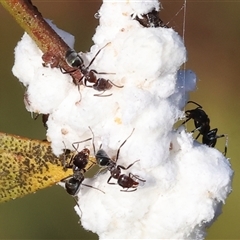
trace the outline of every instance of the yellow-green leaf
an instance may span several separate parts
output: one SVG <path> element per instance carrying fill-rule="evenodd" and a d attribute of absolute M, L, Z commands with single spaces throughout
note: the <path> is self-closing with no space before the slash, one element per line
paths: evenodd
<path fill-rule="evenodd" d="M 53 154 L 49 141 L 32 140 L 17 136 L 4 133 L 0 133 L 0 202 L 3 202 L 20 197 L 25 195 L 50 186 L 58 182 L 67 177 L 72 175 L 72 169 L 63 170 L 63 161 L 69 161 L 75 153 L 73 152 L 67 155 L 63 154 L 58 158 Z M 94 164 L 96 158 L 90 157 L 90 160 L 86 170 L 89 170 Z"/>

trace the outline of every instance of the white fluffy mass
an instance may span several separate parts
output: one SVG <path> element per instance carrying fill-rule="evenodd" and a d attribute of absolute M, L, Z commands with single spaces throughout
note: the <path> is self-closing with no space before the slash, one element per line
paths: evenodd
<path fill-rule="evenodd" d="M 233 172 L 227 159 L 218 150 L 199 143 L 182 127 L 176 130 L 173 129 L 173 124 L 184 116 L 182 109 L 188 100 L 188 91 L 194 90 L 196 83 L 196 75 L 191 70 L 179 70 L 181 65 L 186 61 L 186 50 L 180 36 L 172 28 L 144 28 L 132 16 L 139 16 L 155 9 L 159 10 L 159 1 L 104 1 L 99 13 L 100 23 L 93 38 L 95 44 L 89 53 L 83 55 L 86 67 L 100 48 L 104 47 L 96 58 L 91 67 L 99 72 L 110 73 L 99 76 L 111 80 L 114 84 L 125 87 L 119 88 L 114 86 L 103 94 L 113 94 L 105 97 L 93 96 L 100 93 L 89 87 L 81 86 L 79 91 L 78 87 L 74 84 L 70 75 L 61 73 L 59 69 L 51 69 L 42 66 L 41 52 L 26 33 L 15 49 L 15 64 L 12 72 L 26 86 L 25 103 L 29 112 L 49 114 L 47 137 L 52 143 L 54 154 L 61 154 L 64 148 L 73 149 L 72 144 L 93 136 L 88 126 L 94 131 L 96 150 L 102 143 L 102 148 L 112 157 L 116 156 L 118 148 L 134 129 L 133 133 L 121 149 L 117 164 L 126 167 L 135 161 L 140 160 L 127 170 L 121 170 L 126 174 L 131 173 L 138 176 L 147 182 L 140 181 L 136 192 L 122 192 L 120 185 L 111 185 L 107 183 L 110 173 L 99 174 L 91 179 L 85 179 L 84 183 L 91 185 L 105 192 L 82 186 L 79 195 L 80 214 L 83 227 L 98 234 L 100 239 L 203 239 L 205 235 L 206 225 L 218 215 L 222 204 L 231 191 L 231 181 Z M 93 156 L 92 141 L 79 144 L 79 152 L 85 145 L 89 145 Z M 69 34 L 62 32 L 62 36 L 67 39 Z M 112 178 L 110 182 L 118 182 Z"/>

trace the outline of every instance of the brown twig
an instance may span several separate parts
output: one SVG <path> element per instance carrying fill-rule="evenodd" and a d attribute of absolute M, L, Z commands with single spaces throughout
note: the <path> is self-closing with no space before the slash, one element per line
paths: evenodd
<path fill-rule="evenodd" d="M 43 53 L 42 58 L 45 64 L 50 64 L 51 67 L 56 67 L 60 66 L 67 72 L 73 70 L 68 65 L 65 60 L 65 55 L 66 51 L 70 48 L 62 39 L 51 27 L 44 19 L 43 17 L 36 7 L 32 4 L 31 0 L 5 0 L 0 2 L 7 11 L 14 17 L 17 22 L 29 35 L 32 38 Z M 71 74 L 75 82 L 82 77 L 81 71 L 76 71 Z"/>

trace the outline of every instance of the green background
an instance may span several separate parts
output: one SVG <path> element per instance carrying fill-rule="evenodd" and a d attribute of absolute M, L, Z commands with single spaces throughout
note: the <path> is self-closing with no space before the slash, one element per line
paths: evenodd
<path fill-rule="evenodd" d="M 232 166 L 235 171 L 233 186 L 233 191 L 223 207 L 223 213 L 208 231 L 207 239 L 240 239 L 240 232 L 239 221 L 240 207 L 239 200 L 240 196 L 239 179 L 240 162 L 238 149 L 240 105 L 239 97 L 240 85 L 239 81 L 240 69 L 239 65 L 240 53 L 240 1 L 189 1 L 187 4 L 185 38 L 185 42 L 188 52 L 188 61 L 185 68 L 195 71 L 199 79 L 196 90 L 191 93 L 190 99 L 202 105 L 211 119 L 211 128 L 219 128 L 219 133 L 225 133 L 229 135 L 228 157 L 230 157 Z M 93 239 L 96 235 L 80 230 L 78 223 L 78 218 L 73 209 L 75 202 L 60 186 L 54 186 L 23 198 L 8 202 L 0 205 L 0 239 Z M 24 32 L 0 4 L 0 74 L 0 131 L 38 139 L 45 139 L 45 132 L 40 119 L 34 121 L 26 110 L 23 101 L 24 88 L 10 72 L 13 65 L 13 50 Z M 52 19 L 57 26 L 73 34 L 76 38 L 75 50 L 80 51 L 87 51 L 92 43 L 91 38 L 99 21 L 93 17 L 101 5 L 101 1 L 33 1 L 45 18 Z M 164 8 L 161 12 L 161 18 L 165 23 L 169 22 L 169 26 L 174 28 L 181 36 L 183 31 L 183 11 L 176 15 L 184 2 L 178 1 L 162 1 Z M 225 143 L 224 139 L 219 139 L 216 147 L 222 151 Z"/>

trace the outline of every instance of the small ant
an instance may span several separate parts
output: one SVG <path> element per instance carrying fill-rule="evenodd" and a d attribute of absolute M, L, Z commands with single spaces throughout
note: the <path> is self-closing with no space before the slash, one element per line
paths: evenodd
<path fill-rule="evenodd" d="M 152 11 L 146 14 L 136 15 L 138 14 L 132 14 L 131 17 L 135 20 L 136 20 L 143 26 L 148 28 L 151 27 L 155 27 L 153 28 L 159 27 L 168 28 L 168 26 L 166 26 L 160 18 L 159 15 L 159 11 L 156 11 L 154 8 Z"/>
<path fill-rule="evenodd" d="M 125 167 L 121 165 L 117 165 L 117 162 L 119 155 L 121 147 L 123 146 L 133 133 L 134 129 L 127 139 L 121 144 L 117 151 L 116 159 L 115 161 L 111 159 L 103 149 L 101 149 L 102 144 L 97 152 L 95 151 L 94 138 L 94 134 L 91 128 L 89 127 L 92 133 L 93 137 L 93 148 L 95 157 L 97 162 L 99 166 L 105 168 L 109 171 L 110 171 L 111 176 L 109 178 L 107 182 L 109 184 L 117 184 L 119 185 L 124 189 L 120 191 L 129 192 L 131 192 L 136 191 L 139 184 L 138 180 L 139 181 L 146 182 L 138 176 L 131 173 L 130 172 L 127 176 L 126 174 L 121 174 L 121 169 L 126 170 L 133 166 L 136 162 L 141 161 L 139 160 L 135 161 L 127 167 Z M 113 183 L 109 181 L 113 178 L 117 179 L 117 183 Z M 134 189 L 129 189 L 132 188 Z"/>
<path fill-rule="evenodd" d="M 86 167 L 89 161 L 90 151 L 89 149 L 85 148 L 83 150 L 79 152 L 74 156 L 71 159 L 64 167 L 64 170 L 71 168 L 73 169 L 73 175 L 64 179 L 60 181 L 65 182 L 65 186 L 66 190 L 70 195 L 75 196 L 77 195 L 80 190 L 80 186 L 82 185 L 93 188 L 100 191 L 104 193 L 103 191 L 90 185 L 84 184 L 82 183 L 84 179 L 84 175 L 86 171 Z M 91 140 L 93 138 L 90 138 L 80 142 L 76 142 L 79 144 L 79 143 Z M 77 152 L 77 148 L 73 145 L 77 143 L 73 143 L 72 145 L 75 149 Z"/>
<path fill-rule="evenodd" d="M 65 58 L 67 63 L 70 67 L 74 68 L 76 68 L 71 71 L 63 71 L 61 67 L 60 68 L 60 69 L 63 74 L 75 72 L 75 71 L 80 70 L 83 76 L 78 80 L 75 84 L 79 86 L 82 82 L 86 87 L 90 87 L 94 89 L 94 90 L 101 91 L 101 93 L 99 94 L 94 94 L 94 96 L 110 96 L 113 94 L 103 95 L 104 91 L 111 89 L 113 85 L 114 86 L 120 88 L 124 87 L 123 86 L 119 86 L 115 84 L 111 81 L 103 78 L 97 78 L 96 74 L 108 74 L 104 72 L 97 72 L 96 70 L 92 69 L 88 70 L 96 58 L 103 48 L 107 46 L 108 44 L 105 45 L 105 46 L 98 50 L 98 51 L 90 62 L 88 66 L 86 67 L 82 58 L 75 50 L 71 49 L 69 49 L 66 53 Z M 87 82 L 92 83 L 94 84 L 92 85 L 87 85 Z"/>
<path fill-rule="evenodd" d="M 204 110 L 202 110 L 202 106 L 197 103 L 193 101 L 188 101 L 187 104 L 191 103 L 196 104 L 197 108 L 190 110 L 185 111 L 186 116 L 186 120 L 182 123 L 182 125 L 186 123 L 191 119 L 192 119 L 194 120 L 194 124 L 196 128 L 190 132 L 200 131 L 199 132 L 196 138 L 197 140 L 200 135 L 202 135 L 202 143 L 207 145 L 210 147 L 214 147 L 216 144 L 218 138 L 220 138 L 225 137 L 226 139 L 225 145 L 224 156 L 226 156 L 227 151 L 228 139 L 228 135 L 226 134 L 217 135 L 218 128 L 215 128 L 211 130 L 210 129 L 210 120 L 208 116 Z"/>

